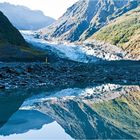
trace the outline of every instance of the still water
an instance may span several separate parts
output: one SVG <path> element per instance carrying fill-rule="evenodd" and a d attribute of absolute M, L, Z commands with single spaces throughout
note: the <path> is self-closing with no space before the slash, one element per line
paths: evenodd
<path fill-rule="evenodd" d="M 21 139 L 25 140 L 40 139 L 40 140 L 45 139 L 65 139 L 69 140 L 74 139 L 133 139 L 140 138 L 140 86 L 129 86 L 113 85 L 109 84 L 107 85 L 101 85 L 99 86 L 79 88 L 79 87 L 63 89 L 54 91 L 49 91 L 40 89 L 38 90 L 33 90 L 25 91 L 27 90 L 0 91 L 0 139 L 13 140 L 17 140 Z"/>

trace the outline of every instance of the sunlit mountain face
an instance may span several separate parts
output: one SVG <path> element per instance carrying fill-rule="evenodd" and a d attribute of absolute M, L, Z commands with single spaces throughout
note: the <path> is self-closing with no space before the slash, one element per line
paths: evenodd
<path fill-rule="evenodd" d="M 132 1 L 127 0 L 123 1 L 109 0 L 80 0 L 69 8 L 67 10 L 63 15 L 61 18 L 60 18 L 50 26 L 44 29 L 40 30 L 39 34 L 44 36 L 47 39 L 52 40 L 52 39 L 61 41 L 65 41 L 74 42 L 80 40 L 84 40 L 90 37 L 91 36 L 100 29 L 114 19 L 133 9 L 134 9 L 139 6 L 139 1 L 132 0 Z"/>

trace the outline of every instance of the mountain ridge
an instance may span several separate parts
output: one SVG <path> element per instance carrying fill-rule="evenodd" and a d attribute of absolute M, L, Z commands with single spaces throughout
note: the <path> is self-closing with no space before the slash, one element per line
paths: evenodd
<path fill-rule="evenodd" d="M 0 11 L 0 61 L 31 61 L 44 60 L 44 62 L 46 57 L 45 53 L 44 53 L 39 50 L 33 49 L 24 39 L 18 30 L 13 26 L 5 15 Z"/>
<path fill-rule="evenodd" d="M 127 52 L 127 56 L 135 59 L 140 60 L 140 38 L 139 40 L 140 34 L 140 17 L 139 19 L 140 13 L 140 7 L 139 7 L 134 10 L 130 11 L 114 20 L 109 24 L 101 29 L 88 39 L 88 41 L 94 40 L 94 39 L 108 43 L 115 45 Z"/>
<path fill-rule="evenodd" d="M 88 37 L 89 37 L 109 22 L 113 19 L 125 13 L 130 10 L 135 8 L 139 5 L 139 1 L 133 0 L 131 1 L 127 0 L 122 2 L 114 0 L 94 0 L 96 1 L 88 0 L 80 0 L 67 9 L 66 13 L 55 22 L 53 24 L 46 28 L 41 29 L 37 34 L 38 34 L 48 40 L 52 40 L 65 41 L 74 42 L 80 40 L 84 40 Z"/>
<path fill-rule="evenodd" d="M 43 12 L 38 10 L 32 10 L 27 7 L 19 5 L 15 5 L 5 2 L 4 3 L 0 3 L 0 9 L 8 18 L 13 25 L 20 30 L 37 30 L 41 28 L 45 27 L 51 24 L 56 20 L 48 16 L 45 16 Z"/>

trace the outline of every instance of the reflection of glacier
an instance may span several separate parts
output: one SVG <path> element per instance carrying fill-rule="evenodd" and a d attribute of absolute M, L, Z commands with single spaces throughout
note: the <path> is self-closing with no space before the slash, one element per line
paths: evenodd
<path fill-rule="evenodd" d="M 31 106 L 35 104 L 33 103 L 42 102 L 47 100 L 54 99 L 63 98 L 64 100 L 66 99 L 87 100 L 87 99 L 90 100 L 95 103 L 100 102 L 111 100 L 116 98 L 122 95 L 126 94 L 130 91 L 140 91 L 140 87 L 138 86 L 125 86 L 110 84 L 104 85 L 91 87 L 83 88 L 71 88 L 63 89 L 59 91 L 48 92 L 38 95 L 32 97 L 26 100 L 22 106 L 23 108 L 28 106 L 28 107 L 32 108 Z"/>
<path fill-rule="evenodd" d="M 58 55 L 61 58 L 65 58 L 76 61 L 81 62 L 87 63 L 90 62 L 95 62 L 101 60 L 120 60 L 123 58 L 124 52 L 119 48 L 115 46 L 109 46 L 108 44 L 104 46 L 104 44 L 101 44 L 97 42 L 94 42 L 94 45 L 88 45 L 85 41 L 85 44 L 83 45 L 77 45 L 64 43 L 62 44 L 53 42 L 51 43 L 46 41 L 42 39 L 38 39 L 34 38 L 34 33 L 30 31 L 21 31 L 22 34 L 27 42 L 31 43 L 34 47 L 37 47 L 43 49 L 48 51 L 46 52 L 51 52 Z"/>

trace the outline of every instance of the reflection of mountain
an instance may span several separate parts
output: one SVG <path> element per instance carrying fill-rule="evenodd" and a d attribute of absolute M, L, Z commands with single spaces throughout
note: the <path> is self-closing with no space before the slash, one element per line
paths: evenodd
<path fill-rule="evenodd" d="M 13 114 L 17 111 L 24 101 L 26 97 L 22 96 L 13 96 L 15 95 L 12 96 L 0 97 L 0 128 L 4 125 Z"/>
<path fill-rule="evenodd" d="M 62 98 L 57 99 L 57 98 L 48 99 L 38 103 L 36 103 L 36 110 L 38 107 L 38 110 L 49 115 L 54 119 L 64 128 L 66 132 L 74 138 L 77 139 L 90 139 L 99 138 L 97 139 L 108 138 L 113 139 L 113 138 L 117 139 L 128 138 L 139 138 L 140 134 L 139 132 L 140 120 L 140 115 L 139 113 L 140 111 L 138 107 L 140 106 L 140 100 L 139 91 L 138 93 L 137 89 L 135 93 L 135 88 L 130 89 L 125 92 L 127 93 L 118 98 L 110 101 L 106 101 L 102 103 L 94 104 L 92 100 L 90 99 L 81 100 L 74 98 L 75 99 Z"/>
<path fill-rule="evenodd" d="M 16 112 L 0 130 L 0 135 L 5 135 L 16 134 L 14 133 L 19 134 L 27 132 L 32 129 L 41 129 L 44 124 L 47 124 L 53 122 L 53 120 L 48 116 L 37 111 L 20 110 Z"/>
<path fill-rule="evenodd" d="M 134 136 L 135 137 L 140 138 L 140 90 L 138 91 L 129 92 L 129 94 L 121 96 L 120 98 L 115 99 L 111 101 L 98 104 L 91 104 L 91 105 L 95 111 L 99 114 L 109 122 L 112 122 L 114 126 L 121 128 L 119 129 L 124 129 L 128 133 Z"/>
<path fill-rule="evenodd" d="M 77 139 L 86 139 L 113 138 L 132 138 L 130 135 L 122 131 L 118 128 L 109 123 L 99 115 L 87 105 L 83 103 L 70 100 L 65 101 L 61 100 L 53 101 L 53 100 L 49 102 L 45 102 L 42 104 L 40 104 L 41 111 L 51 116 L 64 128 L 66 132 L 74 138 Z"/>
<path fill-rule="evenodd" d="M 0 135 L 19 134 L 23 133 L 23 137 L 30 130 L 36 129 L 39 130 L 45 124 L 50 124 L 53 120 L 62 126 L 66 133 L 70 135 L 73 139 L 118 139 L 139 138 L 140 136 L 139 125 L 140 127 L 140 93 L 139 86 L 130 86 L 106 85 L 88 89 L 78 90 L 78 88 L 73 88 L 74 91 L 70 90 L 63 90 L 59 92 L 54 93 L 50 94 L 35 96 L 28 99 L 25 102 L 22 106 L 18 112 L 17 110 L 21 105 L 25 98 L 25 97 L 13 96 L 0 98 L 0 120 L 3 127 L 0 128 Z M 74 96 L 74 92 L 80 93 Z M 23 95 L 19 91 L 18 94 Z M 47 132 L 45 128 L 43 132 Z M 28 93 L 28 94 L 34 90 L 32 90 Z M 30 110 L 24 110 L 29 108 Z M 60 94 L 58 97 L 57 93 Z M 36 109 L 32 111 L 31 109 Z M 59 128 L 56 129 L 59 130 Z"/>
<path fill-rule="evenodd" d="M 40 129 L 45 124 L 51 123 L 53 121 L 52 118 L 37 111 L 31 110 L 23 110 L 25 109 L 19 110 L 19 109 L 25 100 L 26 99 L 34 93 L 35 95 L 38 90 L 10 90 L 8 91 L 0 91 L 0 135 L 2 135 L 7 136 L 5 135 L 24 133 L 32 129 Z"/>

